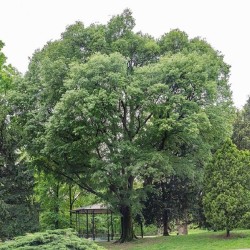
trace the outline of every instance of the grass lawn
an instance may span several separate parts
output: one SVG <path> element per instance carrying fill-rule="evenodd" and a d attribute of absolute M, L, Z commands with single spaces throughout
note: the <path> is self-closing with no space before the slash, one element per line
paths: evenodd
<path fill-rule="evenodd" d="M 221 250 L 250 249 L 250 230 L 236 230 L 231 232 L 231 238 L 225 238 L 225 232 L 208 232 L 198 230 L 200 231 L 191 231 L 189 235 L 185 236 L 179 236 L 175 235 L 167 237 L 161 237 L 163 236 L 149 238 L 139 239 L 134 241 L 130 243 L 124 243 L 122 244 L 105 242 L 97 243 L 107 249 L 116 250 L 167 250 L 165 249 L 173 250 Z"/>

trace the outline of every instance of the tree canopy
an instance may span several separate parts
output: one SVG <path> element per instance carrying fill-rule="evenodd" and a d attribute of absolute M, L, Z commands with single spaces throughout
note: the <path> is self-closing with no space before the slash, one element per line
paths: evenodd
<path fill-rule="evenodd" d="M 17 87 L 18 98 L 12 100 L 18 116 L 18 122 L 24 129 L 21 141 L 23 146 L 36 166 L 69 179 L 84 189 L 97 195 L 109 203 L 122 214 L 122 231 L 121 242 L 133 239 L 132 218 L 140 209 L 141 205 L 140 201 L 146 197 L 147 191 L 153 181 L 157 182 L 164 178 L 175 175 L 182 176 L 195 180 L 197 175 L 210 157 L 210 152 L 218 147 L 221 141 L 230 136 L 233 111 L 230 88 L 228 83 L 229 67 L 223 60 L 223 56 L 205 41 L 199 38 L 189 39 L 186 33 L 178 30 L 173 30 L 165 34 L 158 40 L 146 34 L 133 32 L 135 21 L 130 10 L 125 10 L 122 14 L 115 16 L 105 25 L 91 25 L 87 28 L 80 22 L 70 25 L 62 35 L 60 40 L 50 42 L 42 49 L 35 52 L 30 62 L 28 71 Z"/>

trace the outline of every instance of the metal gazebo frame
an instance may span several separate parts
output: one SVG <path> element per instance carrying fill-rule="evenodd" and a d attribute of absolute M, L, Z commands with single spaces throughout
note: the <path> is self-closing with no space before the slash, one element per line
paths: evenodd
<path fill-rule="evenodd" d="M 90 238 L 88 237 L 92 235 L 92 239 L 94 240 L 96 239 L 95 230 L 95 215 L 100 214 L 106 214 L 107 216 L 107 227 L 108 231 L 107 235 L 108 241 L 113 240 L 114 234 L 113 215 L 113 213 L 111 209 L 107 206 L 103 204 L 93 204 L 95 205 L 86 206 L 75 209 L 70 211 L 73 215 L 74 213 L 76 217 L 76 230 L 80 235 L 81 228 L 81 224 L 80 215 L 86 214 L 86 238 Z M 92 218 L 92 227 L 90 233 L 89 230 L 89 217 Z M 111 235 L 110 232 L 110 225 L 111 227 Z"/>

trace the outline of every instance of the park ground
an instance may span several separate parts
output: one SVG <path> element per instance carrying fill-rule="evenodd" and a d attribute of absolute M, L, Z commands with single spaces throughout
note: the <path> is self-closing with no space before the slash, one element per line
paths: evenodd
<path fill-rule="evenodd" d="M 155 237 L 147 237 L 143 239 L 137 239 L 132 242 L 120 244 L 119 243 L 103 242 L 97 244 L 100 245 L 107 249 L 114 250 L 163 250 L 167 249 L 174 250 L 235 250 L 250 249 L 250 230 L 235 230 L 231 232 L 231 236 L 229 238 L 225 237 L 225 232 L 211 232 L 199 230 L 194 230 L 190 231 L 189 235 L 183 235 L 181 236 L 173 235 L 166 237 L 161 236 Z"/>

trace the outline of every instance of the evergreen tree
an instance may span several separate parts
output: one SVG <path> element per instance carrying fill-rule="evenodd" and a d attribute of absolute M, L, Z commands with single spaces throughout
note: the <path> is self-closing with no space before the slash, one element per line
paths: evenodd
<path fill-rule="evenodd" d="M 230 231 L 240 225 L 245 213 L 249 211 L 250 207 L 249 173 L 249 153 L 237 150 L 236 146 L 229 140 L 224 143 L 224 144 L 215 154 L 211 163 L 206 168 L 204 183 L 204 191 L 205 193 L 203 203 L 204 201 L 205 214 L 208 221 L 213 227 L 213 228 L 218 230 L 225 229 L 228 237 L 230 235 Z"/>
<path fill-rule="evenodd" d="M 13 68 L 5 64 L 6 58 L 0 50 L 0 207 L 0 238 L 8 238 L 28 232 L 36 230 L 38 224 L 36 207 L 33 201 L 33 186 L 34 184 L 33 173 L 19 157 L 18 154 L 19 150 L 18 146 L 21 133 L 21 129 L 15 122 L 15 113 L 10 104 L 9 94 L 14 88 L 13 78 L 17 74 Z M 0 41 L 0 49 L 1 51 L 3 45 Z"/>

